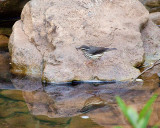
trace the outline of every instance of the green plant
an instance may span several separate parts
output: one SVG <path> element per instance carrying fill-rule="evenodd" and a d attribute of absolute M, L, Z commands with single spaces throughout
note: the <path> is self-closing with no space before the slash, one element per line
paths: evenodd
<path fill-rule="evenodd" d="M 135 128 L 147 128 L 147 123 L 148 125 L 149 119 L 150 117 L 152 112 L 152 108 L 151 107 L 154 102 L 156 99 L 158 95 L 154 94 L 145 105 L 142 109 L 138 115 L 138 112 L 136 110 L 129 106 L 126 106 L 126 105 L 122 99 L 118 96 L 116 98 L 118 104 L 122 112 L 129 122 L 132 127 Z M 118 126 L 116 127 L 114 128 L 123 128 Z M 154 126 L 153 128 L 158 128 L 158 126 Z"/>

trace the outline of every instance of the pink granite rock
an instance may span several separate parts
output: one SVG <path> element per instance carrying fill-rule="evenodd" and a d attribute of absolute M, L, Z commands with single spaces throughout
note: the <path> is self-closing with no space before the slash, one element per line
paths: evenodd
<path fill-rule="evenodd" d="M 22 12 L 21 19 L 14 26 L 12 35 L 10 41 L 10 51 L 12 58 L 12 62 L 14 65 L 13 72 L 23 72 L 26 74 L 42 74 L 42 79 L 51 82 L 63 82 L 75 80 L 90 80 L 94 79 L 105 80 L 130 80 L 135 77 L 140 73 L 135 67 L 140 65 L 143 61 L 144 50 L 140 31 L 143 25 L 147 22 L 149 15 L 148 11 L 145 8 L 139 1 L 134 0 L 130 1 L 126 0 L 117 1 L 103 0 L 46 0 L 32 0 L 26 4 Z M 116 50 L 105 53 L 100 59 L 91 64 L 87 64 L 91 61 L 85 57 L 81 51 L 77 51 L 75 48 L 84 44 L 103 47 L 116 48 L 118 49 Z M 18 53 L 24 53 L 22 54 L 16 54 Z"/>

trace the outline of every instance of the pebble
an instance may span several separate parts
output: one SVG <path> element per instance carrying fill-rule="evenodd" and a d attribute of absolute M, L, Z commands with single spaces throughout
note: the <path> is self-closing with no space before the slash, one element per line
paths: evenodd
<path fill-rule="evenodd" d="M 143 80 L 141 79 L 136 79 L 137 82 L 143 82 Z"/>
<path fill-rule="evenodd" d="M 81 116 L 81 118 L 86 119 L 90 118 L 88 117 L 90 116 Z"/>

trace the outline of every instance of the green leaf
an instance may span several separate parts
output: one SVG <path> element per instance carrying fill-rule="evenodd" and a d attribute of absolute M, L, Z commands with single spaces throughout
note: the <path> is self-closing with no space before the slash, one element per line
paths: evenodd
<path fill-rule="evenodd" d="M 144 118 L 143 117 L 140 121 L 139 119 L 138 126 L 137 128 L 142 128 L 142 127 L 145 122 Z"/>
<path fill-rule="evenodd" d="M 138 117 L 138 113 L 132 108 L 131 107 L 127 107 L 124 102 L 121 98 L 117 96 L 116 99 L 119 106 L 124 115 L 128 120 L 131 124 L 133 126 L 135 127 L 133 128 L 136 128 L 138 119 L 140 119 Z"/>
<path fill-rule="evenodd" d="M 140 120 L 145 117 L 145 116 L 148 112 L 151 107 L 151 106 L 156 99 L 158 95 L 156 94 L 154 94 L 145 105 L 141 111 L 139 115 L 139 120 Z"/>
<path fill-rule="evenodd" d="M 138 124 L 139 128 L 147 128 L 147 125 L 149 121 L 150 116 L 152 112 L 152 110 L 149 110 L 146 114 L 144 118 L 141 118 L 138 122 L 139 126 Z"/>
<path fill-rule="evenodd" d="M 127 116 L 128 120 L 134 128 L 137 128 L 138 122 L 138 118 L 139 118 L 138 114 L 133 108 L 129 107 L 127 109 Z"/>
<path fill-rule="evenodd" d="M 158 128 L 160 126 L 154 126 L 151 128 Z"/>
<path fill-rule="evenodd" d="M 123 100 L 119 97 L 117 95 L 116 99 L 119 106 L 125 117 L 126 117 L 133 128 L 147 128 L 147 123 L 148 125 L 149 119 L 150 117 L 152 112 L 151 107 L 151 106 L 156 99 L 158 95 L 154 94 L 156 95 L 153 95 L 150 99 L 145 105 L 141 111 L 139 115 L 138 115 L 137 111 L 130 107 L 127 107 Z M 158 128 L 158 126 L 154 126 L 153 128 Z M 113 128 L 122 128 L 118 126 L 116 127 Z"/>
<path fill-rule="evenodd" d="M 146 114 L 145 119 L 144 117 L 144 122 L 142 128 L 147 128 L 147 125 L 149 121 L 152 111 L 153 110 L 149 110 Z"/>
<path fill-rule="evenodd" d="M 116 128 L 122 128 L 124 127 L 118 126 L 113 127 Z"/>
<path fill-rule="evenodd" d="M 118 96 L 116 96 L 116 100 L 121 110 L 126 117 L 127 115 L 127 107 L 122 99 Z"/>

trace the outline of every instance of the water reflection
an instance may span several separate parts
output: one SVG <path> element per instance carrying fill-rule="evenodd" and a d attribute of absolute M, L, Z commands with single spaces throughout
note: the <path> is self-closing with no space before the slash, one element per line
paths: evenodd
<path fill-rule="evenodd" d="M 39 90 L 43 90 L 43 84 L 42 86 L 41 78 L 35 78 L 27 76 L 13 76 L 12 74 L 11 81 L 12 83 L 17 90 L 32 91 Z"/>
<path fill-rule="evenodd" d="M 101 127 L 105 127 L 109 128 L 115 126 L 115 125 L 128 126 L 126 121 L 120 111 L 115 101 L 115 96 L 118 95 L 124 99 L 126 103 L 132 106 L 138 110 L 140 110 L 153 93 L 159 93 L 160 92 L 158 84 L 159 77 L 156 82 L 151 80 L 150 79 L 151 83 L 147 82 L 148 85 L 152 83 L 152 87 L 148 87 L 145 82 L 138 82 L 134 83 L 126 82 L 120 82 L 113 84 L 104 84 L 100 85 L 90 84 L 82 84 L 74 86 L 68 85 L 50 85 L 46 86 L 42 85 L 40 79 L 36 79 L 27 77 L 15 77 L 11 79 L 10 86 L 14 86 L 15 90 L 3 90 L 0 91 L 1 101 L 0 105 L 3 109 L 0 113 L 1 118 L 10 118 L 10 122 L 15 121 L 15 118 L 25 118 L 31 119 L 33 122 L 35 127 L 39 127 L 47 125 L 59 127 L 64 125 L 64 127 L 71 126 L 77 128 L 79 123 L 74 123 L 80 121 L 84 125 L 86 125 L 85 128 L 90 128 L 94 126 L 97 128 Z M 159 119 L 160 114 L 160 110 L 159 103 L 160 99 L 159 97 L 154 105 L 154 109 L 150 123 L 150 125 L 156 124 L 160 124 Z M 81 116 L 86 114 L 90 119 L 82 119 Z M 4 82 L 2 87 L 0 83 L 0 88 L 4 89 Z M 6 104 L 10 104 L 12 106 L 7 106 Z M 20 89 L 18 91 L 15 89 Z M 19 112 L 14 112 L 17 110 Z M 153 78 L 155 79 L 155 75 Z"/>

